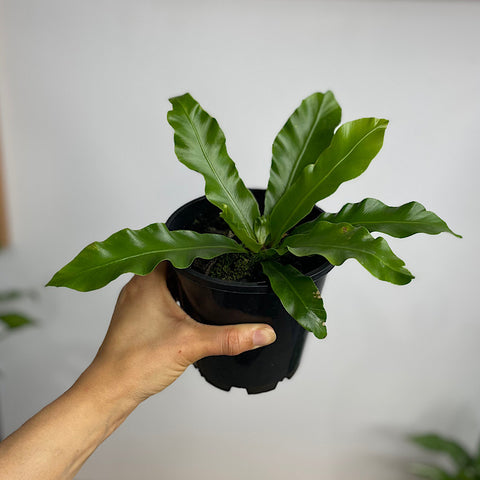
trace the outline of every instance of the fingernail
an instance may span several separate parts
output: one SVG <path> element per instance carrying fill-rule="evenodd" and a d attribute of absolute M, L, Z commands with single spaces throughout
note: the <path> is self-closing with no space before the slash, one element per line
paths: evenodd
<path fill-rule="evenodd" d="M 253 342 L 254 348 L 258 348 L 272 343 L 276 340 L 276 335 L 274 331 L 271 327 L 266 327 L 255 330 L 253 333 Z"/>

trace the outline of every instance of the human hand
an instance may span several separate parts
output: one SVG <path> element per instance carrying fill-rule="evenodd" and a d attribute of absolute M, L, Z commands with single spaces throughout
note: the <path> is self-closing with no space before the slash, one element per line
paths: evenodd
<path fill-rule="evenodd" d="M 83 376 L 95 375 L 102 385 L 111 382 L 136 404 L 167 387 L 181 375 L 189 365 L 206 356 L 219 355 L 236 355 L 248 350 L 272 343 L 276 337 L 272 328 L 264 324 L 247 324 L 223 326 L 213 326 L 201 324 L 192 319 L 180 308 L 172 297 L 166 283 L 167 263 L 163 262 L 151 274 L 144 276 L 134 276 L 123 289 L 118 299 L 108 331 L 95 359 Z"/>
<path fill-rule="evenodd" d="M 253 324 L 210 326 L 198 323 L 191 318 L 176 304 L 167 287 L 166 278 L 167 263 L 162 263 L 155 271 L 144 277 L 136 276 L 124 287 L 118 299 L 107 334 L 94 360 L 69 390 L 38 413 L 0 444 L 0 469 L 5 477 L 14 480 L 28 478 L 34 480 L 40 479 L 63 480 L 72 479 L 88 457 L 127 417 L 143 400 L 167 387 L 192 363 L 205 356 L 218 355 L 235 355 L 250 349 L 272 343 L 276 338 L 273 329 L 269 325 Z"/>

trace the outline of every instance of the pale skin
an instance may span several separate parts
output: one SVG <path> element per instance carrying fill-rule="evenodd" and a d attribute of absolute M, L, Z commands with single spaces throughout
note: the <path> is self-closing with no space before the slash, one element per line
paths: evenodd
<path fill-rule="evenodd" d="M 143 277 L 135 276 L 123 289 L 119 297 L 105 338 L 95 358 L 70 389 L 38 413 L 0 444 L 0 477 L 12 480 L 72 480 L 85 461 L 104 440 L 115 431 L 135 408 L 146 399 L 164 389 L 178 378 L 190 364 L 206 356 L 217 355 L 234 355 L 272 343 L 276 337 L 272 328 L 263 324 L 248 324 L 220 327 L 203 325 L 193 320 L 176 304 L 166 285 L 166 266 L 164 262 L 152 273 Z"/>

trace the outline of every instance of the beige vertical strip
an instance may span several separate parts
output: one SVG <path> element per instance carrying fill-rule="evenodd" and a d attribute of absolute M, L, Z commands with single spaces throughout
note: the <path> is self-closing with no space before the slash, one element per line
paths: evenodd
<path fill-rule="evenodd" d="M 7 217 L 6 200 L 4 184 L 5 178 L 3 174 L 2 163 L 2 152 L 1 135 L 0 137 L 0 247 L 4 247 L 7 246 L 9 239 L 7 224 Z"/>

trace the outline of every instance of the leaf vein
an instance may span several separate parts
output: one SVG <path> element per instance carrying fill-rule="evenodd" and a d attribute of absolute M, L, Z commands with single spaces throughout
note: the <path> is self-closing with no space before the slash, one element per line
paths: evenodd
<path fill-rule="evenodd" d="M 342 157 L 328 173 L 324 176 L 320 182 L 315 184 L 303 197 L 308 198 L 331 174 L 351 153 L 356 147 L 370 135 L 376 131 L 380 129 L 385 129 L 385 126 L 377 126 L 365 135 L 351 148 L 347 154 Z M 282 223 L 281 228 L 282 233 L 285 229 L 285 225 L 288 225 L 291 219 L 295 216 L 297 212 L 302 206 L 302 202 L 298 202 L 295 207 L 291 210 L 289 215 L 285 217 Z"/>
<path fill-rule="evenodd" d="M 254 234 L 251 228 L 242 211 L 238 207 L 229 190 L 226 186 L 214 167 L 205 149 L 202 141 L 197 129 L 185 107 L 181 103 L 181 106 L 194 132 L 203 155 L 209 166 L 214 175 L 224 191 L 230 199 L 231 203 L 237 214 L 241 219 L 243 225 L 249 233 L 250 237 L 255 238 Z"/>

